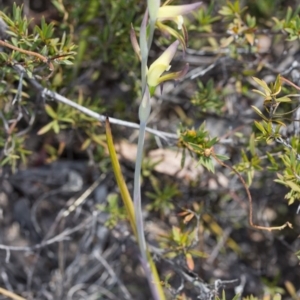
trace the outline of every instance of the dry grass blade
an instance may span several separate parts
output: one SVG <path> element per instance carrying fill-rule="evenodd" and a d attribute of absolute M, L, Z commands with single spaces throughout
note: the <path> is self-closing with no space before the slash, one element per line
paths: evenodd
<path fill-rule="evenodd" d="M 0 287 L 0 294 L 1 294 L 11 299 L 16 300 L 27 300 L 24 298 L 19 296 L 14 293 Z"/>

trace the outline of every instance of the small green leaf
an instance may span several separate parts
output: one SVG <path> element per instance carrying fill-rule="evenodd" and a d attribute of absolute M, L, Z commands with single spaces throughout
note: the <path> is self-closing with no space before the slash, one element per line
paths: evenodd
<path fill-rule="evenodd" d="M 105 135 L 92 135 L 91 137 L 93 141 L 95 141 L 97 144 L 102 145 L 103 145 L 105 141 Z"/>
<path fill-rule="evenodd" d="M 91 143 L 91 138 L 90 140 L 89 138 L 85 140 L 81 146 L 81 150 L 83 151 L 87 149 Z"/>
<path fill-rule="evenodd" d="M 190 249 L 189 252 L 190 253 L 194 256 L 197 257 L 201 257 L 206 258 L 210 256 L 207 254 L 207 253 L 193 249 Z"/>
<path fill-rule="evenodd" d="M 173 240 L 177 242 L 178 243 L 180 242 L 181 238 L 181 232 L 179 228 L 175 226 L 172 227 L 172 232 Z"/>
<path fill-rule="evenodd" d="M 292 190 L 300 193 L 300 186 L 295 183 L 296 182 L 290 181 L 284 181 L 285 185 L 289 186 Z"/>
<path fill-rule="evenodd" d="M 45 107 L 45 109 L 48 115 L 54 119 L 57 119 L 57 115 L 56 113 L 50 105 L 46 104 Z"/>
<path fill-rule="evenodd" d="M 270 95 L 271 94 L 271 90 L 268 86 L 265 81 L 258 79 L 260 78 L 253 77 L 252 78 L 258 85 L 262 87 L 267 95 Z"/>
<path fill-rule="evenodd" d="M 255 136 L 253 132 L 250 137 L 249 145 L 250 151 L 253 156 L 255 155 Z"/>
<path fill-rule="evenodd" d="M 229 157 L 225 155 L 216 154 L 216 157 L 220 160 L 222 161 L 229 160 Z"/>
<path fill-rule="evenodd" d="M 55 63 L 67 65 L 72 65 L 75 63 L 73 61 L 67 60 L 55 60 Z"/>
<path fill-rule="evenodd" d="M 226 47 L 227 47 L 234 41 L 234 37 L 232 36 L 227 37 L 229 38 L 225 38 L 221 40 L 221 47 L 225 48 Z"/>
<path fill-rule="evenodd" d="M 63 122 L 70 123 L 74 124 L 74 120 L 70 118 L 64 117 L 63 118 L 59 118 L 59 120 Z"/>
<path fill-rule="evenodd" d="M 291 99 L 289 97 L 285 96 L 284 97 L 278 98 L 277 97 L 276 102 L 291 102 Z"/>
<path fill-rule="evenodd" d="M 251 106 L 259 116 L 263 119 L 268 122 L 269 121 L 268 118 L 266 118 L 258 108 L 254 106 Z"/>
<path fill-rule="evenodd" d="M 257 121 L 254 121 L 255 126 L 264 134 L 266 133 L 266 131 L 261 123 Z"/>
<path fill-rule="evenodd" d="M 49 123 L 40 129 L 37 133 L 39 135 L 40 135 L 44 134 L 52 129 L 53 125 L 53 121 Z"/>
<path fill-rule="evenodd" d="M 239 294 L 235 295 L 235 297 L 231 300 L 239 300 L 240 298 L 240 294 Z"/>
<path fill-rule="evenodd" d="M 265 98 L 266 96 L 267 98 L 267 95 L 261 91 L 259 90 L 253 89 L 252 91 L 258 94 L 259 94 Z"/>
<path fill-rule="evenodd" d="M 55 120 L 51 123 L 53 123 L 52 127 L 55 133 L 58 134 L 60 130 L 60 128 L 59 124 L 57 120 Z"/>

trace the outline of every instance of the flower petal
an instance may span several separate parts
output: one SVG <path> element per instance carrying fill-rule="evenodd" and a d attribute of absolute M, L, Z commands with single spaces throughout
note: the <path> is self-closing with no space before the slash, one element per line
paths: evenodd
<path fill-rule="evenodd" d="M 174 56 L 177 50 L 178 44 L 179 46 L 179 41 L 177 40 L 171 44 L 163 53 L 159 58 L 152 63 L 148 71 L 147 76 L 147 81 L 149 86 L 152 87 L 158 85 L 158 82 L 159 78 L 162 74 L 162 73 L 170 68 L 170 63 Z"/>
<path fill-rule="evenodd" d="M 159 8 L 157 15 L 157 20 L 159 21 L 168 20 L 172 20 L 176 22 L 178 26 L 178 29 L 181 30 L 184 22 L 182 15 L 184 15 L 198 8 L 202 3 L 203 2 L 196 2 L 198 3 L 183 5 L 166 5 Z"/>
<path fill-rule="evenodd" d="M 149 70 L 147 76 L 147 81 L 149 86 L 157 86 L 159 83 L 159 79 L 162 74 L 162 73 L 166 71 L 166 65 L 156 65 L 150 69 Z"/>
<path fill-rule="evenodd" d="M 150 70 L 153 65 L 153 67 L 157 64 L 161 64 L 166 65 L 166 69 L 167 69 L 177 50 L 178 44 L 179 46 L 179 41 L 177 40 L 171 44 L 160 56 L 160 57 L 153 62 L 149 70 Z"/>
<path fill-rule="evenodd" d="M 187 63 L 183 70 L 176 72 L 174 72 L 168 73 L 160 77 L 158 81 L 159 83 L 159 84 L 165 81 L 172 80 L 178 80 L 184 77 L 187 73 L 189 66 Z"/>
<path fill-rule="evenodd" d="M 167 19 L 175 17 L 180 15 L 184 15 L 187 14 L 196 9 L 203 3 L 201 2 L 196 2 L 196 3 L 184 5 L 168 5 L 160 7 L 158 11 L 157 18 L 160 19 Z"/>
<path fill-rule="evenodd" d="M 171 35 L 177 39 L 178 41 L 179 39 L 181 46 L 182 44 L 183 52 L 185 53 L 187 45 L 187 40 L 185 36 L 180 35 L 180 33 L 169 26 L 166 25 L 161 22 L 157 22 L 156 25 L 158 29 L 162 31 L 162 33 L 166 35 L 168 37 Z M 183 31 L 185 35 L 185 31 L 183 29 Z M 183 28 L 185 28 L 184 26 Z"/>

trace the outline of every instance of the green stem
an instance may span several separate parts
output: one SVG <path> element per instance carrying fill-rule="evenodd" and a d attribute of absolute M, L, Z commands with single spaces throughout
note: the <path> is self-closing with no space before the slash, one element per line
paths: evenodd
<path fill-rule="evenodd" d="M 136 227 L 138 238 L 139 245 L 142 257 L 142 264 L 146 273 L 149 285 L 151 289 L 154 299 L 161 300 L 165 299 L 164 294 L 159 282 L 155 282 L 155 278 L 158 278 L 157 272 L 155 267 L 156 274 L 153 274 L 153 266 L 155 266 L 152 260 L 150 252 L 147 250 L 147 246 L 144 231 L 143 216 L 142 212 L 141 197 L 141 185 L 140 181 L 144 142 L 146 125 L 146 121 L 140 122 L 140 127 L 136 159 L 134 179 L 134 209 L 135 213 Z"/>
<path fill-rule="evenodd" d="M 113 169 L 121 195 L 123 201 L 128 215 L 131 227 L 137 240 L 140 246 L 139 237 L 140 235 L 145 242 L 144 232 L 142 228 L 142 233 L 138 233 L 139 229 L 138 222 L 136 222 L 135 215 L 138 215 L 134 211 L 134 205 L 123 177 L 117 156 L 115 150 L 109 122 L 107 117 L 106 124 L 106 131 L 107 143 L 110 156 L 112 163 Z M 159 276 L 155 265 L 153 261 L 150 253 L 144 245 L 144 251 L 141 251 L 142 255 L 142 264 L 144 268 L 153 296 L 155 300 L 165 300 L 165 296 L 161 285 Z M 142 216 L 140 212 L 138 217 L 142 222 Z M 145 133 L 145 123 L 143 126 L 144 137 Z M 141 148 L 143 150 L 143 142 Z M 142 137 L 142 142 L 144 139 Z M 139 182 L 139 176 L 138 179 Z"/>

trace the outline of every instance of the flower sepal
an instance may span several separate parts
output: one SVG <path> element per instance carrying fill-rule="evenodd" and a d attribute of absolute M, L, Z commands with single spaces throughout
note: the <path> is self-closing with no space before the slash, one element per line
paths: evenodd
<path fill-rule="evenodd" d="M 156 22 L 156 25 L 159 30 L 164 34 L 167 36 L 171 36 L 170 35 L 176 38 L 180 43 L 182 47 L 184 54 L 187 47 L 187 39 L 188 41 L 187 32 L 185 27 L 184 25 L 182 29 L 183 35 L 180 34 L 180 33 L 169 26 L 164 24 L 161 22 Z"/>

